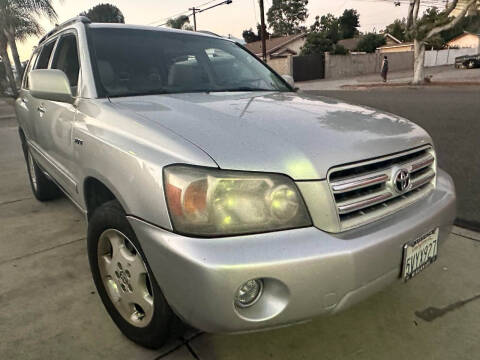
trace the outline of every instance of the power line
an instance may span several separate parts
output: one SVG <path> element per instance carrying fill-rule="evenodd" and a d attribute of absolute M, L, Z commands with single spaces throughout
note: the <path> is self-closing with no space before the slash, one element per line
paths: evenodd
<path fill-rule="evenodd" d="M 175 18 L 182 15 L 186 15 L 190 13 L 191 12 L 187 10 L 187 11 L 178 12 L 178 13 L 165 17 L 158 19 L 147 24 L 150 25 L 164 21 L 170 19 Z M 206 2 L 195 6 L 193 7 L 198 8 L 205 6 L 214 2 L 218 0 L 210 0 Z"/>
<path fill-rule="evenodd" d="M 230 4 L 234 1 L 232 0 L 225 0 L 221 2 L 210 6 L 206 8 L 196 8 L 198 7 L 189 8 L 189 11 L 191 11 L 191 13 L 187 12 L 182 13 L 188 16 L 188 17 L 193 16 L 194 24 L 194 30 L 195 32 L 197 28 L 196 19 L 196 14 L 198 14 L 206 11 L 219 6 L 222 5 L 226 5 Z M 205 3 L 199 6 L 205 6 L 213 2 L 219 0 L 212 0 L 210 1 Z M 166 25 L 169 21 L 166 22 L 156 26 L 162 26 Z"/>

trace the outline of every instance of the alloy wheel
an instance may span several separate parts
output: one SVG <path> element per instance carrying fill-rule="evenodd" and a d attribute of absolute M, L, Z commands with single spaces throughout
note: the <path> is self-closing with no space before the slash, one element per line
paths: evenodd
<path fill-rule="evenodd" d="M 101 234 L 98 243 L 98 263 L 101 279 L 111 301 L 123 318 L 131 324 L 137 327 L 146 327 L 152 320 L 154 307 L 153 296 L 153 292 L 146 266 L 139 252 L 130 240 L 122 233 L 114 229 L 108 229 Z"/>

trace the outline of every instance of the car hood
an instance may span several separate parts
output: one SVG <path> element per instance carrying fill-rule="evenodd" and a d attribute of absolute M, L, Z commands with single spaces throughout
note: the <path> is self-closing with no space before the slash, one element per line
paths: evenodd
<path fill-rule="evenodd" d="M 429 135 L 418 126 L 400 117 L 375 110 L 326 98 L 294 93 L 245 92 L 241 93 L 196 93 L 117 98 L 111 100 L 120 111 L 132 111 L 149 120 L 160 124 L 195 144 L 211 156 L 221 169 L 284 173 L 296 180 L 324 179 L 331 167 L 394 153 L 431 143 Z"/>

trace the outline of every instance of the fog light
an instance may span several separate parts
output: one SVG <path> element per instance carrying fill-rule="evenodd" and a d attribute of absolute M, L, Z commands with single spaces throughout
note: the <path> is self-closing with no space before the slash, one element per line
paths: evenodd
<path fill-rule="evenodd" d="M 244 308 L 249 307 L 255 304 L 261 296 L 263 288 L 263 284 L 262 280 L 253 279 L 244 283 L 238 290 L 235 296 L 235 304 L 240 307 Z"/>

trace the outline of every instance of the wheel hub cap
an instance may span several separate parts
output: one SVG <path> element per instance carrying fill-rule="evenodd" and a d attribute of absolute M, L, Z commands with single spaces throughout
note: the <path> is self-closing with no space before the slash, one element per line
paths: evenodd
<path fill-rule="evenodd" d="M 98 263 L 101 277 L 106 290 L 113 304 L 122 317 L 131 324 L 138 327 L 146 327 L 150 322 L 153 315 L 153 293 L 147 269 L 140 254 L 131 241 L 125 235 L 118 231 L 113 229 L 108 229 L 100 237 L 98 244 Z"/>

